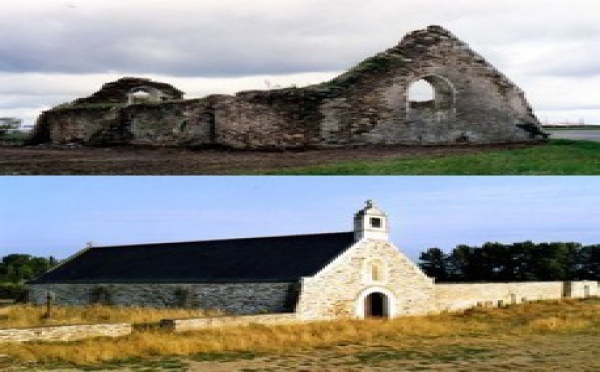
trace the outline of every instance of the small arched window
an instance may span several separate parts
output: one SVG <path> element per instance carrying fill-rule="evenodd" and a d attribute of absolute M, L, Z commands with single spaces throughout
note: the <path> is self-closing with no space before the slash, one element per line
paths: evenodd
<path fill-rule="evenodd" d="M 373 264 L 371 268 L 371 272 L 372 280 L 377 282 L 381 281 L 382 277 L 381 268 L 379 265 Z"/>
<path fill-rule="evenodd" d="M 380 260 L 376 259 L 377 260 L 371 260 L 367 262 L 365 270 L 365 278 L 367 282 L 378 283 L 385 281 L 385 267 L 384 263 Z"/>

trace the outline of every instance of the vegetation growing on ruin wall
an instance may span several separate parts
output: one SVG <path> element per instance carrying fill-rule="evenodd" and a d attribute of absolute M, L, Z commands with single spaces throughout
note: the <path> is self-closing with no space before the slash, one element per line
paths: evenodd
<path fill-rule="evenodd" d="M 394 60 L 391 56 L 382 53 L 366 59 L 348 71 L 337 77 L 327 82 L 315 86 L 315 87 L 336 88 L 345 88 L 359 81 L 365 74 L 378 73 L 382 73 L 389 70 Z"/>

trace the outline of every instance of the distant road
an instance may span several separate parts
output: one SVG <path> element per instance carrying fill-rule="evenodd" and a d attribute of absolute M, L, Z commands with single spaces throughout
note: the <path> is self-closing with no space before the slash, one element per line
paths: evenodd
<path fill-rule="evenodd" d="M 584 140 L 600 142 L 600 130 L 555 130 L 545 129 L 545 131 L 551 134 L 550 138 L 555 139 L 563 139 Z"/>

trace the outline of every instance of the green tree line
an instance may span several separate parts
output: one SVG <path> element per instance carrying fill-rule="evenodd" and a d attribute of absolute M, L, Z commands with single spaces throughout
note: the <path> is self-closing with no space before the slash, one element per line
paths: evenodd
<path fill-rule="evenodd" d="M 421 253 L 419 265 L 427 275 L 436 278 L 436 282 L 489 282 L 595 280 L 600 280 L 600 245 L 594 245 L 584 246 L 578 243 L 535 243 L 529 241 L 520 243 L 506 244 L 488 242 L 479 247 L 475 246 L 459 245 L 448 254 L 438 248 L 431 248 Z"/>
<path fill-rule="evenodd" d="M 56 259 L 52 257 L 36 257 L 25 254 L 10 254 L 2 258 L 0 265 L 0 299 L 8 299 L 15 300 L 19 302 L 23 302 L 27 300 L 27 289 L 24 283 L 42 274 L 54 266 L 58 263 Z"/>
<path fill-rule="evenodd" d="M 57 260 L 52 257 L 36 257 L 26 254 L 10 254 L 4 257 L 0 263 L 0 282 L 16 284 L 21 284 L 42 274 L 57 264 Z"/>

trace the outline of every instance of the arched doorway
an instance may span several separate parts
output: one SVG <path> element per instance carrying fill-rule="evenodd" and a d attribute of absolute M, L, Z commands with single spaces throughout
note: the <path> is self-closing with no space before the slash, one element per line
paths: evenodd
<path fill-rule="evenodd" d="M 378 292 L 375 292 L 368 295 L 365 299 L 364 304 L 365 308 L 364 312 L 366 318 L 387 318 L 389 315 L 389 301 L 386 295 Z"/>
<path fill-rule="evenodd" d="M 394 293 L 382 286 L 374 286 L 365 289 L 357 296 L 355 304 L 355 313 L 358 319 L 371 318 L 391 318 L 396 316 L 396 302 Z"/>

